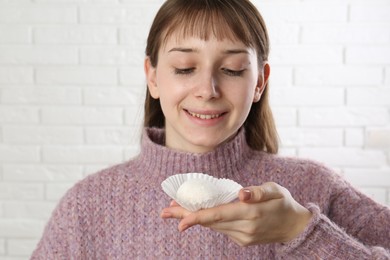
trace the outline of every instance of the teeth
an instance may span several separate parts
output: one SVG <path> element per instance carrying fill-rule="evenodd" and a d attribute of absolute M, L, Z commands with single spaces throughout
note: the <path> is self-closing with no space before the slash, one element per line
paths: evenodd
<path fill-rule="evenodd" d="M 199 114 L 188 111 L 191 116 L 196 117 L 202 119 L 212 119 L 217 118 L 221 116 L 221 114 L 217 114 L 209 115 Z"/>

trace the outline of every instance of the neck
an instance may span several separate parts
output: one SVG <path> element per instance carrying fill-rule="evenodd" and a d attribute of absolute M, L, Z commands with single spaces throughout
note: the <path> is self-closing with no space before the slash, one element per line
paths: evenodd
<path fill-rule="evenodd" d="M 153 176 L 159 175 L 163 178 L 179 173 L 194 172 L 202 172 L 220 178 L 233 178 L 242 171 L 248 158 L 251 154 L 251 150 L 246 142 L 244 130 L 240 130 L 237 135 L 227 142 L 222 144 L 211 151 L 200 154 L 180 151 L 164 146 L 164 139 L 165 133 L 163 129 L 151 128 L 146 128 L 143 134 L 141 153 L 137 160 L 142 164 L 142 169 L 153 174 Z"/>

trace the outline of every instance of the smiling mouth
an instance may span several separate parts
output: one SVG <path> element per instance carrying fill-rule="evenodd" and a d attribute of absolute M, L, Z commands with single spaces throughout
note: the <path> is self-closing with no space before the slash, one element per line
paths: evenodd
<path fill-rule="evenodd" d="M 225 113 L 215 114 L 200 114 L 192 112 L 187 110 L 187 113 L 194 117 L 202 119 L 207 120 L 218 118 L 224 114 Z"/>

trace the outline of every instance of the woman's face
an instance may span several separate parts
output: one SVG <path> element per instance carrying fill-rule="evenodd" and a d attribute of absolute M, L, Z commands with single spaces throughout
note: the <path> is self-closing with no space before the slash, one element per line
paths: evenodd
<path fill-rule="evenodd" d="M 153 98 L 159 98 L 162 109 L 165 116 L 166 146 L 179 150 L 197 153 L 204 153 L 212 150 L 219 145 L 233 137 L 244 122 L 250 110 L 252 103 L 259 101 L 269 73 L 268 64 L 259 69 L 255 50 L 246 46 L 242 42 L 227 40 L 219 41 L 212 36 L 206 41 L 199 38 L 188 38 L 177 40 L 176 35 L 172 35 L 160 50 L 157 67 L 152 67 L 148 58 L 144 61 L 149 90 Z"/>

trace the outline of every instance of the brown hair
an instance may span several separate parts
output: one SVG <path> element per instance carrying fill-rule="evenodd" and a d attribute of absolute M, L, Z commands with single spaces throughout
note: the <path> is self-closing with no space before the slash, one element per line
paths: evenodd
<path fill-rule="evenodd" d="M 218 39 L 222 39 L 227 38 L 233 40 L 240 40 L 247 46 L 255 49 L 257 53 L 259 67 L 263 68 L 263 63 L 268 60 L 269 48 L 269 39 L 265 24 L 261 16 L 255 6 L 248 0 L 167 0 L 161 7 L 156 16 L 151 27 L 147 41 L 146 54 L 150 59 L 151 65 L 157 67 L 159 50 L 173 32 L 178 32 L 177 37 L 181 37 L 196 36 L 202 39 L 207 40 L 211 33 Z M 248 145 L 255 150 L 263 150 L 269 153 L 277 153 L 278 149 L 278 138 L 273 118 L 268 99 L 268 86 L 266 86 L 259 102 L 254 103 L 244 124 Z M 165 118 L 161 108 L 159 100 L 152 98 L 147 87 L 145 105 L 144 126 L 149 127 L 164 127 L 165 122 Z"/>

